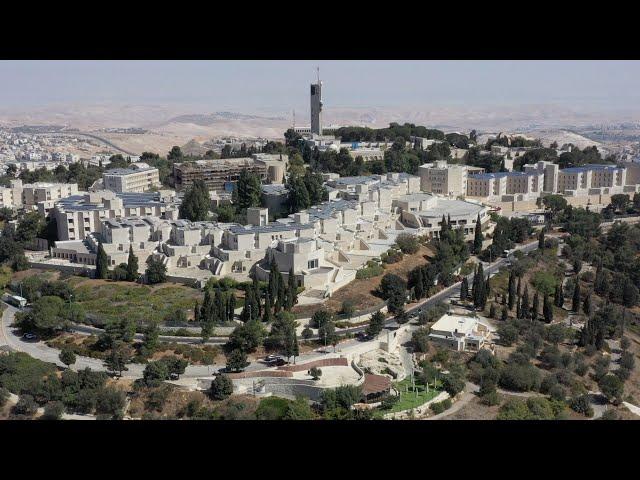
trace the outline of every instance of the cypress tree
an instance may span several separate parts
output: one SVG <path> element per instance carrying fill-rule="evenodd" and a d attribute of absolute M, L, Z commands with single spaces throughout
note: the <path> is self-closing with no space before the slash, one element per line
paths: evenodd
<path fill-rule="evenodd" d="M 291 267 L 288 277 L 287 305 L 287 311 L 290 311 L 297 302 L 297 289 L 296 280 L 294 272 L 293 267 Z"/>
<path fill-rule="evenodd" d="M 106 253 L 103 247 L 102 241 L 99 241 L 96 262 L 96 268 L 95 272 L 96 278 L 103 279 L 108 278 L 108 261 Z"/>
<path fill-rule="evenodd" d="M 492 303 L 490 307 L 489 315 L 491 319 L 496 317 L 496 307 L 494 303 Z"/>
<path fill-rule="evenodd" d="M 222 292 L 219 288 L 215 294 L 215 308 L 218 313 L 219 318 L 219 322 L 223 324 L 227 323 L 227 312 L 226 303 L 224 300 Z"/>
<path fill-rule="evenodd" d="M 480 217 L 479 213 L 477 216 L 474 236 L 473 253 L 477 255 L 481 252 L 482 248 L 483 237 L 481 224 Z"/>
<path fill-rule="evenodd" d="M 483 301 L 483 306 L 485 305 L 490 295 L 491 291 L 491 282 L 490 275 L 487 275 L 484 285 L 483 292 L 484 292 Z"/>
<path fill-rule="evenodd" d="M 573 295 L 572 307 L 572 311 L 578 313 L 580 306 L 580 288 L 578 276 L 576 274 L 575 281 L 575 285 Z"/>
<path fill-rule="evenodd" d="M 516 302 L 516 318 L 521 319 L 522 317 L 522 309 L 521 307 L 522 303 L 522 299 L 520 295 L 518 295 Z"/>
<path fill-rule="evenodd" d="M 538 247 L 540 250 L 544 250 L 545 240 L 544 227 L 540 232 L 538 236 Z"/>
<path fill-rule="evenodd" d="M 214 308 L 213 299 L 211 295 L 211 290 L 206 288 L 202 308 L 201 306 L 200 320 L 203 322 L 210 322 L 214 321 L 214 311 L 213 313 Z"/>
<path fill-rule="evenodd" d="M 422 299 L 425 295 L 423 287 L 423 279 L 422 268 L 418 267 L 414 272 L 414 291 L 416 299 Z"/>
<path fill-rule="evenodd" d="M 531 320 L 536 320 L 538 315 L 539 309 L 539 295 L 537 291 L 536 291 L 534 295 L 533 300 L 531 311 Z"/>
<path fill-rule="evenodd" d="M 561 279 L 559 286 L 559 297 L 558 299 L 559 307 L 563 307 L 564 303 L 564 298 L 563 283 Z"/>
<path fill-rule="evenodd" d="M 279 273 L 278 286 L 278 290 L 276 300 L 274 313 L 278 313 L 282 309 L 286 308 L 286 295 L 287 289 L 283 281 L 283 277 Z"/>
<path fill-rule="evenodd" d="M 257 312 L 257 314 L 253 316 L 255 317 L 253 318 L 260 318 L 262 315 L 261 294 L 261 290 L 256 276 L 254 273 L 252 280 L 252 283 L 256 300 Z"/>
<path fill-rule="evenodd" d="M 232 291 L 228 297 L 227 309 L 228 307 L 228 320 L 233 321 L 235 317 L 236 300 L 236 296 Z"/>
<path fill-rule="evenodd" d="M 431 288 L 433 287 L 433 280 L 434 282 L 433 273 L 433 269 L 431 265 L 427 265 L 422 267 L 423 290 L 424 296 L 428 296 Z"/>
<path fill-rule="evenodd" d="M 252 286 L 246 288 L 245 295 L 245 302 L 243 310 L 241 314 L 241 320 L 246 323 L 256 317 L 257 313 L 257 308 L 255 304 L 255 294 Z"/>
<path fill-rule="evenodd" d="M 521 304 L 521 318 L 526 318 L 530 313 L 529 299 L 528 292 L 528 287 L 529 286 L 525 285 Z"/>
<path fill-rule="evenodd" d="M 273 318 L 272 315 L 271 295 L 270 294 L 268 290 L 265 295 L 265 299 L 264 314 L 262 318 L 263 322 L 267 323 L 271 322 Z"/>
<path fill-rule="evenodd" d="M 477 292 L 477 291 L 479 287 L 478 285 L 478 281 L 477 268 L 476 270 L 475 268 L 474 273 L 472 280 L 471 295 L 471 299 L 473 302 L 475 307 L 476 304 Z"/>
<path fill-rule="evenodd" d="M 268 281 L 269 291 L 272 299 L 275 299 L 278 293 L 279 286 L 278 281 L 281 276 L 277 264 L 273 258 L 270 265 L 269 281 Z"/>
<path fill-rule="evenodd" d="M 588 294 L 585 299 L 583 305 L 583 310 L 584 312 L 587 316 L 590 315 L 592 309 L 591 306 L 591 296 L 592 295 Z"/>
<path fill-rule="evenodd" d="M 515 276 L 512 269 L 510 273 L 509 279 L 508 292 L 508 306 L 509 310 L 513 310 L 514 305 L 516 300 L 516 295 Z"/>
<path fill-rule="evenodd" d="M 133 254 L 132 243 L 130 246 L 127 264 L 127 281 L 136 281 L 139 275 L 138 270 L 138 258 Z"/>
<path fill-rule="evenodd" d="M 544 295 L 543 304 L 543 316 L 546 323 L 551 323 L 553 319 L 553 312 L 552 307 L 547 294 Z"/>
<path fill-rule="evenodd" d="M 194 308 L 194 322 L 198 323 L 200 320 L 200 309 L 199 302 L 196 300 Z"/>
<path fill-rule="evenodd" d="M 486 303 L 485 286 L 485 280 L 482 263 L 479 263 L 477 271 L 478 285 L 475 293 L 474 294 L 474 306 L 479 307 L 483 309 Z"/>
<path fill-rule="evenodd" d="M 521 278 L 522 277 L 518 276 L 517 287 L 516 292 L 518 296 L 521 296 L 522 292 L 521 287 Z"/>
<path fill-rule="evenodd" d="M 506 306 L 503 306 L 501 313 L 501 319 L 502 321 L 506 321 L 508 318 L 508 310 Z"/>
<path fill-rule="evenodd" d="M 460 297 L 461 300 L 464 301 L 468 298 L 469 294 L 468 287 L 468 281 L 466 275 L 463 279 L 461 284 Z"/>
<path fill-rule="evenodd" d="M 598 294 L 602 296 L 606 296 L 608 292 L 608 284 L 606 280 L 606 276 L 603 270 L 601 262 L 599 262 L 597 267 L 596 272 L 594 283 L 594 289 Z"/>

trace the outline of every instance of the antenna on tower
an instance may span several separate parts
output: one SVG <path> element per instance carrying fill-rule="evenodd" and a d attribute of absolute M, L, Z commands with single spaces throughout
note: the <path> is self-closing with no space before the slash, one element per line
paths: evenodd
<path fill-rule="evenodd" d="M 318 84 L 320 84 L 319 67 L 318 65 L 317 67 L 317 80 Z"/>

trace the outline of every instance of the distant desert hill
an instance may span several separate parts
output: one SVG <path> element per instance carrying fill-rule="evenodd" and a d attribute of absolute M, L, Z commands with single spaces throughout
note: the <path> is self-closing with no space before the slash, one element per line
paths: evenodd
<path fill-rule="evenodd" d="M 182 152 L 186 155 L 201 156 L 205 154 L 208 149 L 200 143 L 194 139 L 192 139 L 181 147 Z"/>
<path fill-rule="evenodd" d="M 0 125 L 8 127 L 22 125 L 60 125 L 95 134 L 128 151 L 139 153 L 149 151 L 165 154 L 174 145 L 182 146 L 194 141 L 198 143 L 221 137 L 282 139 L 283 134 L 293 123 L 291 111 L 285 106 L 279 111 L 257 112 L 202 111 L 206 108 L 200 105 L 136 105 L 96 104 L 92 105 L 61 105 L 24 109 L 0 109 Z M 415 105 L 410 107 L 348 106 L 332 105 L 329 97 L 325 100 L 324 125 L 358 125 L 376 128 L 384 127 L 393 122 L 403 123 L 407 122 L 448 131 L 468 132 L 475 128 L 479 133 L 500 132 L 522 133 L 541 138 L 546 145 L 555 140 L 560 144 L 573 143 L 581 147 L 598 143 L 568 131 L 582 126 L 610 122 L 631 122 L 640 120 L 635 112 L 598 112 L 556 105 L 490 106 L 452 105 Z M 148 131 L 143 134 L 130 134 L 103 132 L 105 128 L 140 128 Z M 296 108 L 296 125 L 309 125 L 308 107 Z"/>

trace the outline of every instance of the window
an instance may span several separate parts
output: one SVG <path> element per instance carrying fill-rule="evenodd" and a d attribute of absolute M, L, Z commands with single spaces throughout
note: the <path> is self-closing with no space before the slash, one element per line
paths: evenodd
<path fill-rule="evenodd" d="M 313 269 L 318 267 L 318 259 L 316 259 L 308 261 L 308 269 Z"/>

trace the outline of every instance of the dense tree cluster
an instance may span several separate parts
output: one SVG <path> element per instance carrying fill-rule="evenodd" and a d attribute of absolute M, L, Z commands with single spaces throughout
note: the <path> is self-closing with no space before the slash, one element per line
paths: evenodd
<path fill-rule="evenodd" d="M 399 137 L 403 138 L 405 141 L 409 141 L 412 136 L 444 141 L 445 137 L 444 132 L 434 129 L 429 129 L 425 127 L 407 123 L 400 125 L 397 123 L 391 123 L 388 128 L 374 129 L 366 127 L 344 127 L 336 130 L 335 135 L 341 138 L 343 142 L 357 142 L 362 141 L 369 142 L 392 141 Z"/>
<path fill-rule="evenodd" d="M 589 146 L 581 150 L 577 147 L 573 146 L 570 152 L 563 152 L 558 158 L 557 163 L 561 169 L 591 164 L 615 163 L 612 158 L 608 157 L 603 159 L 596 146 Z"/>
<path fill-rule="evenodd" d="M 464 233 L 462 228 L 453 228 L 450 221 L 443 215 L 441 222 L 441 230 L 438 238 L 435 243 L 435 254 L 433 261 L 437 274 L 438 283 L 447 286 L 451 285 L 454 281 L 453 272 L 465 262 L 469 257 L 469 247 L 465 239 Z"/>
<path fill-rule="evenodd" d="M 179 209 L 179 217 L 193 221 L 205 221 L 208 219 L 211 202 L 208 189 L 203 180 L 195 180 L 191 186 L 186 191 Z"/>
<path fill-rule="evenodd" d="M 306 169 L 303 175 L 292 173 L 288 176 L 286 187 L 288 193 L 287 202 L 289 213 L 296 213 L 318 204 L 328 199 L 328 194 L 323 185 L 323 181 L 321 175 L 312 171 L 311 169 Z"/>
<path fill-rule="evenodd" d="M 38 407 L 44 407 L 49 416 L 58 418 L 65 411 L 69 413 L 101 415 L 106 418 L 121 418 L 125 402 L 125 393 L 106 384 L 108 377 L 106 373 L 85 369 L 75 372 L 67 368 L 59 376 L 54 365 L 37 360 L 22 352 L 18 352 L 0 356 L 0 388 L 21 396 L 20 407 L 14 412 L 19 415 L 32 416 Z"/>
<path fill-rule="evenodd" d="M 492 241 L 491 245 L 481 253 L 480 258 L 485 261 L 498 259 L 503 254 L 504 250 L 513 248 L 514 243 L 522 243 L 534 232 L 529 219 L 498 217 L 495 228 L 493 232 Z"/>

